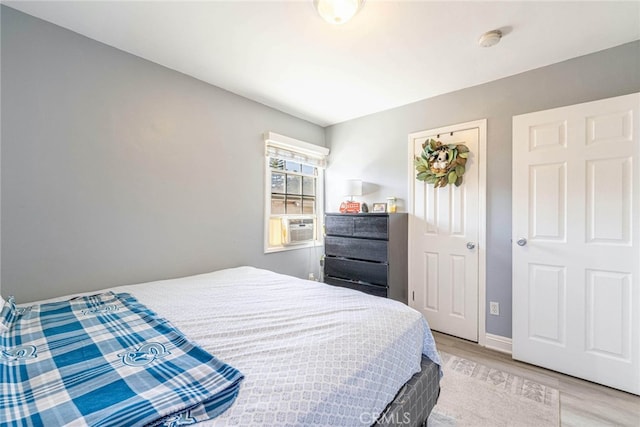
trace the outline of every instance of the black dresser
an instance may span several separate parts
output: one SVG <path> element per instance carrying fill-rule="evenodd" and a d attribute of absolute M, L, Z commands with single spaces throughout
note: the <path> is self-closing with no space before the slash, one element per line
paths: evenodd
<path fill-rule="evenodd" d="M 333 285 L 351 288 L 374 295 L 391 298 L 407 304 L 407 251 L 408 215 L 404 213 L 383 213 L 341 214 L 327 213 L 325 217 L 325 243 L 324 282 Z"/>

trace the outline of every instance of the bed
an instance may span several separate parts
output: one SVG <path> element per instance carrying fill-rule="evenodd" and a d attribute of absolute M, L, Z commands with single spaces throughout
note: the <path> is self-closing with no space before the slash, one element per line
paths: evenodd
<path fill-rule="evenodd" d="M 296 426 L 422 425 L 435 404 L 439 393 L 440 360 L 428 325 L 419 313 L 396 301 L 367 295 L 353 290 L 295 278 L 252 267 L 239 267 L 195 276 L 119 287 L 105 290 L 130 295 L 160 317 L 166 319 L 191 341 L 241 373 L 242 377 L 234 403 L 220 414 L 201 424 L 211 426 Z M 62 301 L 69 297 L 46 301 Z"/>

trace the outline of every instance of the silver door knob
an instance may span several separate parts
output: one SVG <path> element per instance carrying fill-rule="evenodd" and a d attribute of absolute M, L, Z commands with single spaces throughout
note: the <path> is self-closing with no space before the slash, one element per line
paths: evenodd
<path fill-rule="evenodd" d="M 523 237 L 522 237 L 518 239 L 516 243 L 520 246 L 525 246 L 527 243 L 527 239 Z"/>
<path fill-rule="evenodd" d="M 467 242 L 466 247 L 470 250 L 474 249 L 475 247 L 475 243 L 471 242 Z"/>

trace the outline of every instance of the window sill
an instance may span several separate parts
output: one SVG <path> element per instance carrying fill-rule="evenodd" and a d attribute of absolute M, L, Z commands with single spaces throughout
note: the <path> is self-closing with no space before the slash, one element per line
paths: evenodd
<path fill-rule="evenodd" d="M 281 252 L 301 249 L 305 249 L 319 247 L 323 246 L 323 241 L 313 241 L 311 242 L 285 246 L 273 247 L 265 248 L 264 252 L 265 254 Z"/>

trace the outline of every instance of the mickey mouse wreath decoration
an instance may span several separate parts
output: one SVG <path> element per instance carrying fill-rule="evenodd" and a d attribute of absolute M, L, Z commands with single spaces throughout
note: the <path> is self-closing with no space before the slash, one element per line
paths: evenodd
<path fill-rule="evenodd" d="M 434 184 L 435 188 L 453 184 L 460 186 L 463 181 L 463 176 L 465 172 L 465 167 L 469 153 L 468 147 L 462 144 L 451 144 L 445 145 L 441 142 L 433 139 L 429 139 L 422 144 L 423 151 L 420 156 L 415 157 L 414 163 L 417 174 L 416 179 L 423 181 L 429 184 Z"/>

